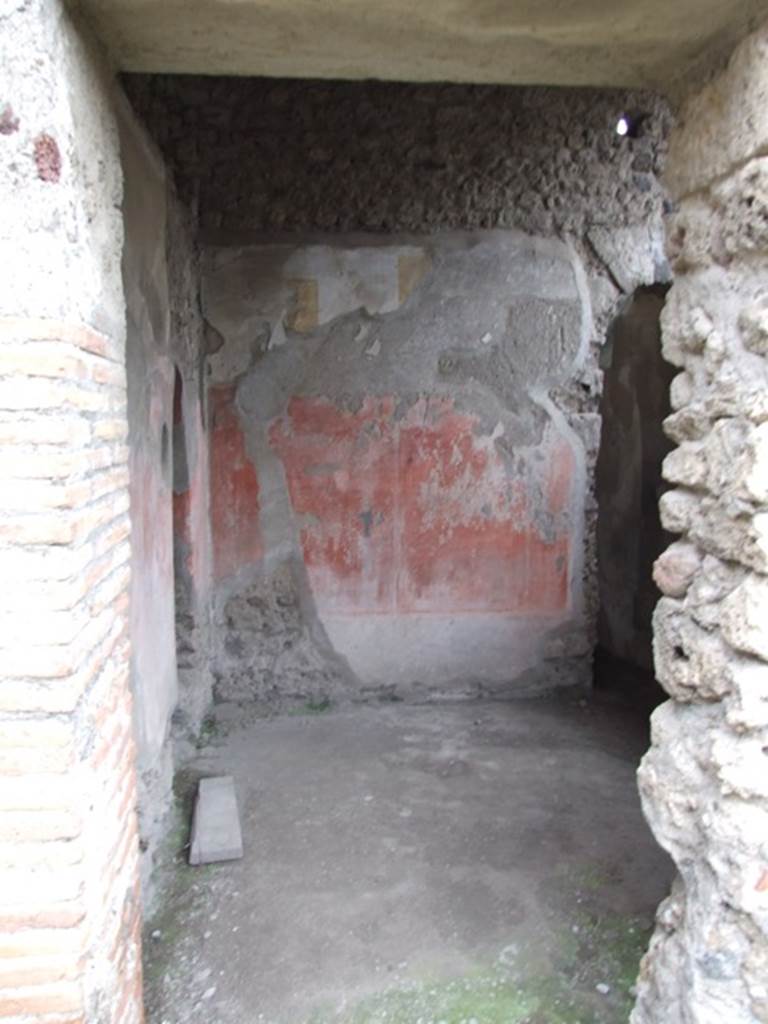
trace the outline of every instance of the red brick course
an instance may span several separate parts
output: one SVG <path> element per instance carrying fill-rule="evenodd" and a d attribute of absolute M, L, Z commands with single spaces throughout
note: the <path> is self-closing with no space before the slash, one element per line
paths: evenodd
<path fill-rule="evenodd" d="M 0 880 L 0 1019 L 88 1024 L 87 1006 L 98 1005 L 101 1022 L 105 1006 L 113 1024 L 134 1024 L 142 1019 L 135 760 L 129 685 L 127 625 L 129 572 L 128 462 L 123 344 L 83 324 L 7 317 L 0 319 L 0 560 L 7 588 L 0 605 Z"/>

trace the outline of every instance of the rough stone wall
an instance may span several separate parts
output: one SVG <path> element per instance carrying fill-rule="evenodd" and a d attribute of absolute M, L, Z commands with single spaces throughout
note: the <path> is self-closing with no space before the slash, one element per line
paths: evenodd
<path fill-rule="evenodd" d="M 633 1024 L 711 1024 L 768 1022 L 768 521 L 768 156 L 768 31 L 764 28 L 739 47 L 726 70 L 687 102 L 671 146 L 668 181 L 680 204 L 669 232 L 669 247 L 676 277 L 663 317 L 664 354 L 679 371 L 671 386 L 672 415 L 666 421 L 667 434 L 679 446 L 665 459 L 664 474 L 674 487 L 662 500 L 662 518 L 668 530 L 683 535 L 656 562 L 655 577 L 664 594 L 654 615 L 656 672 L 671 699 L 654 713 L 652 747 L 641 765 L 640 784 L 645 810 L 657 838 L 676 861 L 680 878 L 659 912 L 657 931 L 642 966 Z"/>
<path fill-rule="evenodd" d="M 428 233 L 439 229 L 516 228 L 532 234 L 584 234 L 595 228 L 598 248 L 605 239 L 599 229 L 649 223 L 657 215 L 662 198 L 658 179 L 670 113 L 664 103 L 653 94 L 612 90 L 510 87 L 128 75 L 123 77 L 126 90 L 176 171 L 182 195 L 199 199 L 201 228 L 236 232 L 354 231 Z M 613 132 L 618 117 L 625 111 L 637 117 L 637 137 L 621 140 Z"/>
<path fill-rule="evenodd" d="M 661 528 L 658 505 L 665 486 L 661 474 L 662 462 L 672 445 L 663 432 L 662 422 L 670 412 L 668 392 L 674 371 L 661 356 L 660 317 L 664 302 L 664 287 L 639 289 L 611 327 L 608 341 L 601 355 L 603 379 L 601 442 L 596 471 L 596 492 L 599 508 L 597 533 L 600 601 L 597 637 L 601 652 L 644 671 L 652 671 L 652 614 L 659 595 L 652 578 L 653 562 L 672 539 Z M 606 667 L 606 675 L 617 669 L 617 663 L 612 659 Z"/>
<path fill-rule="evenodd" d="M 327 641 L 350 662 L 362 687 L 402 679 L 395 663 L 415 651 L 410 680 L 429 688 L 441 669 L 475 687 L 484 683 L 517 677 L 524 693 L 529 667 L 547 660 L 551 679 L 574 679 L 587 670 L 596 610 L 594 465 L 599 437 L 599 348 L 625 295 L 666 275 L 661 243 L 662 191 L 658 182 L 669 115 L 660 99 L 646 94 L 573 90 L 212 79 L 127 76 L 126 87 L 174 167 L 182 194 L 198 203 L 209 258 L 204 269 L 208 347 L 214 355 L 212 493 L 219 619 L 229 644 L 216 644 L 220 694 L 232 692 L 231 679 L 249 677 L 258 692 L 269 691 L 277 663 L 289 675 L 287 651 L 294 651 L 310 692 L 327 688 Z M 464 403 L 475 416 L 483 391 L 503 420 L 522 404 L 503 441 L 491 437 L 497 419 L 452 438 L 465 457 L 484 434 L 488 458 L 505 461 L 507 482 L 514 480 L 513 451 L 525 462 L 542 441 L 541 423 L 558 421 L 557 437 L 566 435 L 581 480 L 568 479 L 563 488 L 582 508 L 560 565 L 561 594 L 582 624 L 580 637 L 538 646 L 542 631 L 517 624 L 499 645 L 495 626 L 466 637 L 459 628 L 427 631 L 426 617 L 495 614 L 551 615 L 564 607 L 509 593 L 511 578 L 530 579 L 536 559 L 524 544 L 525 572 L 504 557 L 485 581 L 495 594 L 458 600 L 452 583 L 441 607 L 435 596 L 395 599 L 408 605 L 413 632 L 405 644 L 393 618 L 389 640 L 379 636 L 373 648 L 390 650 L 391 663 L 377 662 L 361 619 L 341 629 L 337 621 L 356 601 L 382 629 L 387 582 L 368 564 L 361 577 L 382 587 L 372 598 L 321 580 L 307 547 L 326 545 L 325 573 L 335 544 L 349 553 L 350 532 L 336 522 L 342 541 L 315 528 L 323 486 L 318 477 L 315 497 L 307 496 L 307 467 L 290 475 L 301 445 L 331 443 L 345 432 L 389 430 L 391 446 L 421 396 L 439 433 L 431 397 L 474 392 Z M 508 227 L 539 235 L 530 252 L 548 251 L 552 266 L 568 264 L 581 283 L 565 301 L 546 302 L 544 258 L 530 308 L 500 270 L 510 253 L 499 240 L 465 239 L 463 257 L 440 245 L 438 231 Z M 245 609 L 224 607 L 249 589 L 253 564 L 272 572 L 275 550 L 284 558 L 267 601 L 258 581 L 252 607 L 278 609 L 277 593 L 291 579 L 291 607 L 301 607 L 305 629 L 299 638 L 290 622 L 270 618 L 275 647 L 287 644 L 278 662 L 235 640 Z M 367 276 L 392 272 L 367 270 L 332 313 L 328 296 L 351 288 L 344 268 L 358 250 L 372 260 L 377 240 L 382 264 L 395 261 L 436 263 L 408 306 L 406 292 L 388 307 L 366 306 Z M 296 403 L 326 398 L 340 419 L 297 442 Z M 536 332 L 547 338 L 562 326 L 564 373 L 550 375 L 532 364 Z M 277 495 L 292 494 L 277 517 L 284 525 L 299 520 L 292 540 L 264 528 Z M 484 549 L 475 536 L 472 556 L 446 561 L 441 572 L 472 577 Z M 281 446 L 278 426 L 268 444 L 264 409 L 294 419 Z M 633 137 L 620 139 L 613 129 L 623 111 L 635 116 Z M 328 266 L 316 272 L 311 266 L 329 246 L 337 246 Z M 346 688 L 350 673 L 333 660 L 329 672 Z M 280 400 L 248 394 L 258 380 Z M 484 288 L 485 308 L 472 309 L 472 290 Z M 528 282 L 519 260 L 510 260 L 508 273 Z M 544 467 L 532 476 L 527 467 L 517 481 L 546 479 Z M 471 266 L 490 263 L 485 285 Z M 345 470 L 358 472 L 352 454 L 341 454 Z M 419 339 L 423 347 L 417 367 L 409 353 Z M 509 292 L 508 323 L 496 323 Z M 367 504 L 353 527 L 366 529 Z M 333 578 L 358 567 L 336 565 Z M 581 331 L 577 358 L 568 346 Z M 400 577 L 403 550 L 391 562 Z M 373 406 L 390 398 L 395 412 Z M 451 665 L 431 659 L 442 649 Z M 342 231 L 365 231 L 365 237 L 340 236 Z M 385 253 L 382 232 L 394 245 Z M 490 330 L 475 330 L 486 317 Z"/>
<path fill-rule="evenodd" d="M 121 274 L 121 178 L 117 129 L 109 100 L 111 79 L 59 3 L 48 0 L 2 3 L 0 78 L 0 433 L 0 570 L 3 582 L 0 640 L 0 890 L 0 1017 L 18 1022 L 76 1021 L 134 1024 L 141 1020 L 140 912 L 134 755 L 129 678 L 128 600 L 130 551 L 124 348 L 125 316 Z"/>
<path fill-rule="evenodd" d="M 119 116 L 124 187 L 123 210 L 125 233 L 122 267 L 127 313 L 126 357 L 132 516 L 131 671 L 138 756 L 139 816 L 144 898 L 149 899 L 152 860 L 172 798 L 173 733 L 195 734 L 212 697 L 207 643 L 210 619 L 210 540 L 208 522 L 207 436 L 205 431 L 201 320 L 197 308 L 197 263 L 190 228 L 168 181 L 163 162 L 126 102 L 115 96 Z"/>

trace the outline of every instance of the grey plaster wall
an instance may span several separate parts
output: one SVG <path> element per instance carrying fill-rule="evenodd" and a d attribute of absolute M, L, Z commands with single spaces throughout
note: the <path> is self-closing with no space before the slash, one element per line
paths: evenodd
<path fill-rule="evenodd" d="M 131 640 L 131 677 L 137 750 L 140 839 L 144 855 L 142 865 L 145 900 L 149 894 L 152 861 L 172 799 L 174 736 L 195 734 L 211 698 L 208 640 L 210 599 L 210 537 L 208 523 L 207 440 L 205 434 L 202 352 L 195 248 L 187 218 L 176 199 L 163 160 L 123 97 L 115 92 L 114 103 L 118 114 L 124 182 L 123 212 L 125 239 L 122 264 L 127 316 L 126 362 L 132 531 Z M 174 392 L 176 377 L 187 382 L 183 400 L 174 410 Z"/>
<path fill-rule="evenodd" d="M 126 359 L 130 464 L 132 585 L 131 589 L 131 679 L 137 751 L 140 839 L 144 852 L 144 884 L 146 889 L 153 846 L 170 803 L 173 758 L 169 721 L 177 700 L 172 561 L 173 533 L 169 466 L 170 450 L 169 421 L 173 369 L 169 354 L 170 315 L 165 247 L 167 181 L 163 163 L 126 105 L 120 103 L 121 157 L 124 173 L 123 211 L 125 236 L 123 270 L 127 315 Z"/>
<path fill-rule="evenodd" d="M 203 312 L 220 345 L 209 361 L 217 409 L 228 425 L 213 424 L 215 474 L 229 495 L 214 516 L 215 549 L 220 553 L 217 594 L 225 627 L 215 644 L 219 695 L 229 699 L 267 698 L 273 692 L 316 700 L 346 693 L 446 694 L 515 693 L 588 680 L 592 631 L 583 588 L 583 550 L 589 414 L 564 415 L 549 393 L 571 386 L 590 358 L 591 306 L 584 267 L 574 251 L 562 242 L 497 231 L 396 239 L 335 237 L 310 245 L 288 244 L 206 249 L 203 267 Z M 233 428 L 241 432 L 259 487 L 245 502 L 231 444 Z M 303 574 L 278 573 L 276 601 L 249 583 L 280 566 L 303 565 Z M 302 611 L 316 637 L 312 649 L 290 623 L 301 606 L 300 591 L 309 592 Z M 272 652 L 271 637 L 286 642 Z"/>

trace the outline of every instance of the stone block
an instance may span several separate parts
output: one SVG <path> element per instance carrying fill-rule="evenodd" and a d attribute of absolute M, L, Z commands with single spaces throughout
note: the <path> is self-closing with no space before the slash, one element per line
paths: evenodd
<path fill-rule="evenodd" d="M 727 561 L 732 561 L 762 573 L 768 572 L 768 513 L 762 512 L 755 514 L 752 506 L 736 500 L 720 500 L 705 496 L 698 506 L 692 509 L 688 528 L 691 539 L 703 550 Z M 659 507 L 667 508 L 664 495 Z M 665 523 L 665 528 L 673 529 Z M 674 532 L 686 532 L 682 529 Z"/>
<path fill-rule="evenodd" d="M 664 358 L 674 366 L 685 367 L 687 353 L 702 353 L 708 337 L 715 327 L 712 319 L 701 305 L 701 297 L 684 279 L 677 281 L 670 291 L 661 317 L 662 329 L 662 346 Z"/>
<path fill-rule="evenodd" d="M 711 424 L 707 409 L 703 402 L 695 401 L 668 416 L 663 422 L 663 428 L 666 435 L 678 444 L 682 444 L 689 441 L 702 439 L 709 431 Z"/>
<path fill-rule="evenodd" d="M 703 89 L 696 93 L 684 104 L 679 120 L 679 128 L 671 139 L 666 182 L 673 195 L 681 197 L 702 189 L 734 167 L 745 162 L 768 145 L 768 26 L 748 37 L 735 51 L 726 69 Z"/>
<path fill-rule="evenodd" d="M 659 508 L 662 525 L 668 532 L 681 534 L 686 532 L 692 523 L 699 499 L 695 493 L 680 489 L 668 491 L 661 496 L 659 503 Z"/>
<path fill-rule="evenodd" d="M 729 725 L 737 734 L 753 730 L 765 730 L 768 726 L 768 663 L 752 658 L 734 656 L 729 672 L 732 680 L 732 691 L 727 703 L 726 718 Z"/>
<path fill-rule="evenodd" d="M 768 246 L 768 158 L 763 157 L 751 161 L 713 189 L 713 195 L 715 206 L 713 248 L 713 253 L 720 262 L 726 263 L 739 254 L 765 250 Z"/>
<path fill-rule="evenodd" d="M 189 864 L 196 865 L 240 859 L 243 855 L 242 839 L 233 776 L 223 776 L 200 780 L 193 819 L 190 845 Z"/>
<path fill-rule="evenodd" d="M 727 670 L 728 650 L 717 635 L 700 628 L 685 612 L 681 602 L 665 597 L 660 600 L 654 613 L 654 660 L 657 678 L 666 691 L 676 700 L 682 702 L 719 699 L 729 692 L 730 682 Z"/>
<path fill-rule="evenodd" d="M 630 294 L 639 286 L 653 284 L 656 276 L 656 261 L 653 255 L 660 255 L 660 246 L 656 254 L 657 242 L 656 234 L 652 226 L 642 225 L 618 229 L 614 224 L 610 228 L 594 227 L 588 233 L 588 237 L 595 251 L 611 273 L 614 280 L 626 294 Z"/>
<path fill-rule="evenodd" d="M 687 591 L 694 577 L 700 568 L 702 559 L 695 545 L 682 541 L 673 544 L 656 560 L 653 571 L 653 578 L 662 593 L 670 597 L 683 597 Z"/>
<path fill-rule="evenodd" d="M 662 472 L 664 479 L 671 483 L 685 486 L 695 489 L 704 487 L 707 477 L 707 467 L 702 444 L 695 442 L 685 442 L 665 457 L 662 468 Z"/>
<path fill-rule="evenodd" d="M 745 459 L 746 467 L 742 483 L 746 494 L 753 500 L 762 504 L 768 504 L 768 422 L 764 422 L 750 431 Z"/>
<path fill-rule="evenodd" d="M 706 416 L 713 420 L 725 417 L 744 416 L 756 423 L 768 421 L 768 376 L 765 360 L 754 357 L 737 360 L 726 359 L 714 376 L 706 393 L 703 404 Z"/>
<path fill-rule="evenodd" d="M 712 752 L 712 766 L 721 790 L 725 796 L 735 796 L 747 801 L 758 799 L 763 801 L 768 800 L 768 774 L 765 770 L 765 761 L 764 740 L 762 733 L 733 736 L 729 730 L 721 730 L 713 737 Z M 737 828 L 735 835 L 746 848 L 758 837 Z M 733 842 L 734 834 L 728 837 Z"/>
<path fill-rule="evenodd" d="M 692 377 L 687 371 L 683 371 L 674 378 L 670 386 L 670 403 L 673 410 L 678 411 L 685 407 L 693 400 L 695 385 Z"/>
<path fill-rule="evenodd" d="M 722 494 L 729 490 L 736 497 L 760 503 L 768 503 L 768 422 L 755 426 L 745 419 L 730 418 L 717 420 L 705 444 L 707 471 L 707 487 L 712 494 Z"/>
<path fill-rule="evenodd" d="M 723 601 L 721 621 L 722 631 L 729 644 L 736 649 L 768 661 L 768 579 L 751 574 Z"/>
<path fill-rule="evenodd" d="M 667 237 L 667 251 L 670 263 L 677 274 L 697 266 L 707 266 L 712 262 L 711 247 L 712 219 L 712 211 L 708 201 L 697 196 L 684 201 L 677 212 L 670 218 Z"/>
<path fill-rule="evenodd" d="M 722 610 L 722 602 L 743 580 L 748 570 L 732 562 L 724 562 L 708 554 L 702 561 L 700 569 L 695 573 L 686 595 L 685 607 L 687 612 L 703 629 L 714 630 L 719 627 Z"/>
<path fill-rule="evenodd" d="M 768 355 L 768 295 L 763 295 L 753 304 L 743 310 L 739 317 L 738 323 L 744 345 L 749 351 L 762 356 Z"/>

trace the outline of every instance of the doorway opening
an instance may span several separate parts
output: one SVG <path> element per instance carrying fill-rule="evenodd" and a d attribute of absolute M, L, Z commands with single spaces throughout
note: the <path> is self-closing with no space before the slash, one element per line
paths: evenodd
<path fill-rule="evenodd" d="M 625 359 L 625 322 L 658 315 L 663 191 L 658 181 L 669 114 L 659 98 L 585 90 L 136 76 L 125 83 L 173 168 L 180 200 L 194 202 L 209 463 L 210 632 L 194 652 L 207 664 L 214 692 L 195 749 L 182 744 L 176 788 L 185 800 L 203 775 L 234 775 L 240 802 L 246 857 L 201 871 L 187 866 L 182 842 L 158 876 L 162 899 L 146 933 L 147 993 L 150 1021 L 379 1022 L 624 1022 L 631 1006 L 637 965 L 672 872 L 642 819 L 635 783 L 636 764 L 647 743 L 646 719 L 627 703 L 604 699 L 592 686 L 598 587 L 595 477 L 618 503 L 616 480 L 598 464 L 605 343 Z M 190 474 L 180 460 L 174 476 L 178 588 L 189 565 L 183 523 Z M 173 451 L 190 452 L 183 431 L 189 392 L 176 372 Z M 616 116 L 627 109 L 645 111 L 636 132 L 616 135 Z M 663 413 L 642 394 L 640 417 Z M 628 297 L 644 286 L 610 332 Z"/>
<path fill-rule="evenodd" d="M 661 527 L 659 501 L 666 488 L 661 471 L 663 459 L 674 447 L 663 431 L 663 422 L 670 413 L 669 390 L 675 371 L 662 357 L 660 317 L 668 288 L 667 284 L 639 288 L 613 323 L 601 356 L 603 387 L 601 402 L 601 444 L 596 466 L 596 491 L 599 507 L 597 534 L 599 589 L 598 644 L 595 655 L 595 686 L 634 701 L 650 709 L 666 697 L 654 676 L 652 614 L 660 594 L 653 581 L 653 564 L 674 538 Z"/>

